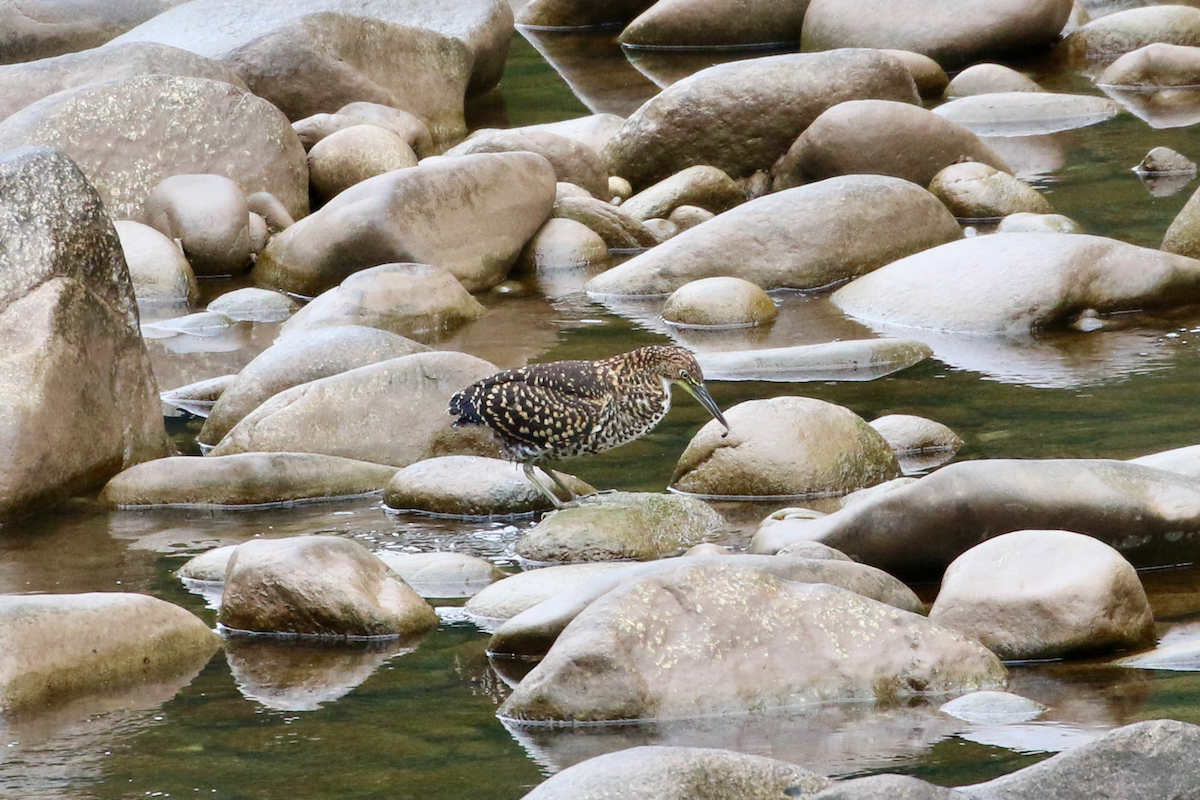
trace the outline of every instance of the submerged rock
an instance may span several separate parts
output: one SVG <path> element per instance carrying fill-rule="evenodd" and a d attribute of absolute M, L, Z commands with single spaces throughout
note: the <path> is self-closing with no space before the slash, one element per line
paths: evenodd
<path fill-rule="evenodd" d="M 1006 692 L 982 691 L 961 696 L 940 706 L 939 710 L 945 713 L 968 722 L 1005 724 L 1030 720 L 1039 716 L 1047 709 L 1042 704 L 1024 697 Z"/>
<path fill-rule="evenodd" d="M 698 431 L 678 461 L 670 485 L 680 491 L 708 496 L 731 497 L 837 495 L 897 477 L 901 474 L 894 455 L 882 437 L 849 409 L 812 398 L 782 396 L 771 399 L 744 402 L 724 411 L 730 426 L 728 435 L 715 420 Z"/>
<path fill-rule="evenodd" d="M 823 701 L 890 701 L 912 695 L 997 688 L 1005 682 L 1004 666 L 981 645 L 919 616 L 829 585 L 796 583 L 730 563 L 732 556 L 709 559 L 685 559 L 685 569 L 648 577 L 617 588 L 592 603 L 569 624 L 537 667 L 517 686 L 497 714 L 519 721 L 574 722 L 691 717 L 699 715 L 760 712 Z"/>
<path fill-rule="evenodd" d="M 769 324 L 774 321 L 778 313 L 775 303 L 765 291 L 749 281 L 731 277 L 713 277 L 690 282 L 674 292 L 667 300 L 662 311 L 662 317 L 668 323 L 679 326 L 714 327 L 743 327 Z"/>
<path fill-rule="evenodd" d="M 962 553 L 947 569 L 929 618 L 974 637 L 1002 658 L 1019 660 L 1073 657 L 1146 646 L 1154 641 L 1154 618 L 1144 589 L 1134 568 L 1112 547 L 1090 536 L 1061 530 L 1026 530 L 999 535 Z"/>
<path fill-rule="evenodd" d="M 418 553 L 383 551 L 375 554 L 422 597 L 446 598 L 469 597 L 492 583 L 505 578 L 507 574 L 485 559 L 463 553 L 453 552 L 424 552 Z"/>
<path fill-rule="evenodd" d="M 1197 165 L 1185 156 L 1169 148 L 1159 146 L 1152 149 L 1146 156 L 1133 170 L 1140 175 L 1167 175 L 1184 174 L 1195 175 L 1197 171 Z"/>
<path fill-rule="evenodd" d="M 410 636 L 432 629 L 439 623 L 436 612 L 380 560 L 355 541 L 326 535 L 253 540 L 238 546 L 229 560 L 219 619 L 220 624 L 234 631 L 291 635 L 315 635 L 341 637 L 387 637 Z"/>
<path fill-rule="evenodd" d="M 875 419 L 869 423 L 884 439 L 895 453 L 915 453 L 929 451 L 945 451 L 956 452 L 964 444 L 963 440 L 948 427 L 940 423 L 920 416 L 901 414 L 890 414 Z"/>
<path fill-rule="evenodd" d="M 774 552 L 796 540 L 818 541 L 903 578 L 939 575 L 955 558 L 982 540 L 1013 531 L 1032 529 L 1064 529 L 1090 535 L 1113 547 L 1137 567 L 1191 562 L 1200 550 L 1200 490 L 1192 478 L 1126 462 L 1101 460 L 1018 460 L 996 459 L 953 463 L 911 484 L 817 519 L 793 523 L 783 521 L 759 532 L 750 545 L 754 552 Z"/>
<path fill-rule="evenodd" d="M 870 380 L 921 362 L 933 354 L 929 346 L 914 340 L 883 338 L 853 340 L 820 344 L 715 353 L 701 353 L 696 356 L 707 378 L 725 381 L 774 381 L 787 382 L 822 379 L 837 380 Z"/>
<path fill-rule="evenodd" d="M 501 516 L 533 513 L 553 509 L 549 499 L 527 480 L 520 465 L 498 459 L 466 455 L 428 458 L 410 465 L 396 473 L 387 486 L 384 497 L 385 504 L 392 508 L 458 516 Z M 578 495 L 594 493 L 595 489 L 574 476 L 560 472 L 561 479 Z M 571 499 L 541 469 L 535 468 L 535 472 L 546 488 L 554 492 L 563 502 Z"/>
<path fill-rule="evenodd" d="M 288 319 L 299 307 L 295 300 L 282 293 L 250 287 L 246 287 L 223 294 L 208 304 L 206 310 L 223 315 L 235 321 L 266 322 L 264 323 L 278 322 Z"/>
<path fill-rule="evenodd" d="M 598 495 L 549 514 L 523 536 L 516 546 L 516 552 L 522 557 L 535 562 L 608 561 L 623 559 L 648 560 L 679 553 L 705 539 L 724 525 L 722 517 L 701 500 L 670 494 L 616 492 Z"/>
<path fill-rule="evenodd" d="M 984 63 L 973 65 L 959 72 L 948 84 L 945 90 L 945 97 L 949 99 L 974 95 L 1007 92 L 1045 92 L 1043 88 L 1031 79 L 1011 68 L 1000 64 Z"/>

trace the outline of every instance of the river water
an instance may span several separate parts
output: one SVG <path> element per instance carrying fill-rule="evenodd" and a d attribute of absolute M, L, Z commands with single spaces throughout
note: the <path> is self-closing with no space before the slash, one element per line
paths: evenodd
<path fill-rule="evenodd" d="M 436 600 L 445 623 L 419 642 L 343 647 L 233 641 L 194 677 L 113 698 L 92 698 L 46 715 L 0 722 L 0 798 L 221 798 L 518 798 L 555 770 L 610 750 L 650 742 L 728 747 L 790 760 L 833 776 L 898 770 L 948 785 L 980 781 L 1019 768 L 1122 724 L 1164 716 L 1200 724 L 1200 678 L 1194 673 L 1129 670 L 1094 662 L 1013 665 L 1012 689 L 1051 707 L 1041 720 L 995 727 L 961 723 L 920 702 L 882 709 L 858 706 L 813 707 L 777 717 L 684 721 L 667 725 L 508 730 L 493 715 L 523 665 L 487 662 L 485 633 L 459 618 L 460 599 Z M 1180 313 L 1164 319 L 1130 318 L 1103 332 L 1060 334 L 1039 341 L 931 340 L 936 358 L 875 381 L 748 382 L 711 384 L 713 396 L 725 408 L 744 400 L 790 394 L 813 396 L 847 406 L 867 419 L 889 413 L 920 414 L 947 424 L 968 442 L 957 458 L 1038 457 L 1124 458 L 1200 442 L 1194 399 L 1200 372 L 1200 313 Z M 172 574 L 191 554 L 252 537 L 328 532 L 355 538 L 374 550 L 464 550 L 516 569 L 510 548 L 529 522 L 455 522 L 384 512 L 377 498 L 258 510 L 103 511 L 85 497 L 6 529 L 0 540 L 0 592 L 146 591 L 216 621 L 203 596 L 187 591 Z M 1200 157 L 1189 129 L 1156 129 L 1130 114 L 1089 128 L 999 143 L 1005 156 L 1087 231 L 1154 247 L 1196 184 L 1169 196 L 1155 197 L 1130 170 L 1152 146 L 1163 145 Z M 524 125 L 601 111 L 627 114 L 665 83 L 707 63 L 695 56 L 625 58 L 606 35 L 517 37 L 501 90 L 471 106 L 474 126 Z M 502 366 L 566 358 L 594 358 L 666 340 L 651 307 L 605 308 L 578 292 L 588 274 L 561 273 L 527 281 L 512 293 L 487 295 L 488 317 L 436 345 L 477 354 Z M 597 487 L 661 491 L 689 438 L 708 417 L 697 405 L 682 397 L 655 433 L 624 448 L 569 465 Z M 162 340 L 149 343 L 162 389 L 235 371 L 272 341 L 274 327 L 256 325 L 207 342 Z M 775 346 L 871 335 L 829 309 L 822 297 L 781 296 L 781 318 L 770 330 L 688 341 L 698 347 Z M 1186 567 L 1142 573 L 1164 636 L 1173 642 L 1200 635 L 1200 571 Z M 1018 64 L 1052 90 L 1096 93 L 1086 79 L 1042 63 Z M 723 506 L 734 525 L 725 541 L 743 546 L 756 523 L 776 506 Z M 172 419 L 168 425 L 182 449 L 194 453 L 198 420 Z M 930 599 L 937 587 L 916 588 Z"/>

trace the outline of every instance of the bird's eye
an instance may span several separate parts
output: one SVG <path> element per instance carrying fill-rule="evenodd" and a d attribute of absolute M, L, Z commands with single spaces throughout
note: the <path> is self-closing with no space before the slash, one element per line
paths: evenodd
<path fill-rule="evenodd" d="M 687 370 L 681 369 L 680 372 L 680 378 L 685 380 L 689 377 L 688 374 Z"/>

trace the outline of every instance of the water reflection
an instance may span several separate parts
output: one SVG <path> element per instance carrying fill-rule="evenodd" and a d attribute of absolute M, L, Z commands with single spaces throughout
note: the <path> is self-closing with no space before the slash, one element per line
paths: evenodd
<path fill-rule="evenodd" d="M 615 32 L 557 32 L 519 28 L 520 33 L 554 69 L 568 85 L 576 97 L 593 113 L 611 113 L 625 118 L 659 91 L 659 87 L 631 65 L 617 43 Z"/>
<path fill-rule="evenodd" d="M 1047 178 L 1062 169 L 1066 164 L 1065 137 L 1060 134 L 1049 134 L 1040 136 L 980 137 L 983 142 L 994 150 L 1009 166 L 1015 176 L 1027 181 L 1037 181 Z"/>
<path fill-rule="evenodd" d="M 1193 86 L 1173 87 L 1136 87 L 1101 85 L 1097 87 L 1111 98 L 1121 104 L 1124 108 L 1156 129 L 1181 128 L 1200 123 L 1200 87 Z"/>

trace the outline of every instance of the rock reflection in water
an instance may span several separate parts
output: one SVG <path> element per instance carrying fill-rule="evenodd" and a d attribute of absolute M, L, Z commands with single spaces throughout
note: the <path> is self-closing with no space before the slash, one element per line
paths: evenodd
<path fill-rule="evenodd" d="M 1049 134 L 1039 136 L 981 137 L 982 141 L 996 152 L 1010 167 L 1014 176 L 1027 181 L 1035 181 L 1049 177 L 1064 167 L 1066 163 L 1065 142 L 1062 134 Z"/>
<path fill-rule="evenodd" d="M 1097 85 L 1103 92 L 1133 114 L 1155 129 L 1182 128 L 1200 123 L 1200 87 L 1193 86 L 1171 87 L 1133 87 Z"/>
<path fill-rule="evenodd" d="M 312 711 L 347 694 L 368 678 L 385 662 L 415 650 L 419 641 L 407 639 L 388 639 L 353 642 L 259 636 L 231 636 L 225 642 L 227 661 L 238 688 L 244 697 L 271 709 L 285 711 Z"/>
<path fill-rule="evenodd" d="M 593 113 L 610 113 L 626 117 L 659 91 L 659 87 L 631 65 L 616 42 L 617 31 L 577 32 L 540 31 L 521 27 L 519 32 L 555 70 L 568 85 L 576 97 Z"/>

